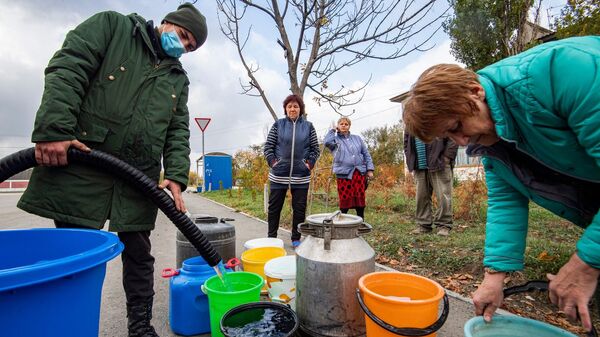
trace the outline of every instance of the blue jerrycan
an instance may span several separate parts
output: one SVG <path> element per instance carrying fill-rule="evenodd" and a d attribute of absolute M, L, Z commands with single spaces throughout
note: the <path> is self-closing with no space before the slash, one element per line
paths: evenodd
<path fill-rule="evenodd" d="M 182 268 L 176 270 L 169 268 L 163 270 L 162 276 L 170 279 L 169 321 L 171 329 L 175 334 L 186 336 L 208 333 L 211 331 L 210 326 L 208 299 L 207 295 L 201 291 L 201 287 L 208 278 L 216 275 L 216 271 L 211 267 L 207 263 L 202 257 L 196 256 L 183 261 Z M 220 270 L 224 270 L 222 264 L 223 263 L 219 263 Z"/>

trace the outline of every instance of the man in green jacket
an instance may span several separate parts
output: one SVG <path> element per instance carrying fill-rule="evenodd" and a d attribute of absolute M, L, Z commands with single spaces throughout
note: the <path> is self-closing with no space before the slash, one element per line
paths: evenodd
<path fill-rule="evenodd" d="M 158 182 L 162 162 L 164 166 L 164 180 L 158 188 L 171 190 L 178 211 L 186 211 L 181 193 L 187 186 L 189 170 L 189 117 L 187 106 L 189 80 L 178 58 L 184 53 L 194 51 L 204 43 L 207 37 L 205 17 L 190 3 L 185 3 L 167 15 L 158 27 L 136 14 L 124 15 L 114 12 L 104 12 L 94 15 L 68 33 L 61 49 L 56 52 L 45 71 L 45 88 L 40 107 L 37 113 L 32 137 L 35 147 L 36 160 L 41 165 L 34 169 L 28 188 L 17 205 L 27 212 L 54 219 L 58 228 L 103 228 L 106 221 L 110 219 L 109 230 L 117 232 L 125 247 L 122 253 L 124 287 L 127 301 L 128 329 L 130 337 L 151 337 L 157 335 L 150 323 L 152 315 L 154 258 L 151 254 L 150 232 L 155 226 L 157 208 L 148 198 L 132 188 L 127 183 L 101 171 L 75 163 L 67 165 L 67 149 L 72 146 L 83 151 L 93 148 L 112 154 L 133 165 Z"/>
<path fill-rule="evenodd" d="M 572 320 L 580 317 L 583 327 L 590 331 L 591 325 L 588 303 L 595 290 L 600 272 L 600 68 L 600 36 L 566 39 L 541 45 L 482 69 L 477 74 L 456 65 L 437 65 L 425 71 L 414 85 L 405 106 L 404 119 L 408 131 L 425 141 L 448 136 L 460 145 L 470 144 L 468 154 L 482 156 L 488 190 L 488 204 L 484 258 L 485 275 L 482 283 L 473 296 L 476 312 L 489 321 L 503 299 L 503 282 L 507 272 L 522 270 L 528 223 L 528 204 L 530 200 L 585 229 L 570 260 L 555 275 L 548 274 L 551 301 Z"/>

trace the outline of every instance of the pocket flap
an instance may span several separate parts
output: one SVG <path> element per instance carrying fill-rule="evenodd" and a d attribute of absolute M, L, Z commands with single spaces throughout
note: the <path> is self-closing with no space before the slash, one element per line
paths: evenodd
<path fill-rule="evenodd" d="M 76 132 L 76 138 L 83 142 L 92 142 L 103 143 L 106 139 L 109 130 L 107 127 L 88 121 L 79 121 Z"/>

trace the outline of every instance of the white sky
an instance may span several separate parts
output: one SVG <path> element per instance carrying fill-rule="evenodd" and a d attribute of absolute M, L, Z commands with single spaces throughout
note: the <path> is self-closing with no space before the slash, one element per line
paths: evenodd
<path fill-rule="evenodd" d="M 165 14 L 175 9 L 181 1 L 174 0 L 97 0 L 93 1 L 61 0 L 0 0 L 0 100 L 0 157 L 31 146 L 30 138 L 35 114 L 39 105 L 43 88 L 43 71 L 52 55 L 60 46 L 67 32 L 88 17 L 101 10 L 113 10 L 126 14 L 135 12 L 158 24 Z M 219 151 L 231 154 L 250 145 L 262 143 L 273 120 L 259 98 L 241 95 L 240 80 L 247 82 L 245 71 L 232 44 L 220 32 L 214 0 L 200 0 L 195 4 L 207 18 L 209 33 L 208 41 L 196 52 L 184 55 L 181 59 L 191 81 L 189 101 L 192 161 L 199 156 L 201 149 L 201 132 L 193 120 L 194 117 L 209 117 L 213 119 L 205 132 L 205 152 Z M 431 49 L 427 52 L 414 54 L 402 59 L 384 62 L 364 62 L 330 82 L 330 88 L 343 83 L 347 87 L 356 87 L 373 75 L 362 103 L 342 111 L 347 115 L 354 109 L 352 132 L 359 133 L 370 128 L 397 123 L 400 118 L 400 105 L 390 102 L 389 98 L 406 91 L 423 70 L 437 63 L 456 63 L 449 51 L 450 42 L 441 29 L 430 45 Z M 261 72 L 259 78 L 278 114 L 283 117 L 281 102 L 289 92 L 282 49 L 274 43 L 274 34 L 267 35 L 268 27 L 261 18 L 257 17 L 249 45 L 260 57 Z M 319 137 L 323 137 L 329 127 L 339 116 L 326 106 L 318 107 L 312 101 L 313 94 L 307 90 L 305 96 L 309 118 L 314 124 Z M 557 14 L 565 0 L 545 0 L 545 6 L 551 14 Z M 541 25 L 547 25 L 547 14 L 544 8 Z M 446 5 L 446 0 L 440 0 L 440 6 Z"/>

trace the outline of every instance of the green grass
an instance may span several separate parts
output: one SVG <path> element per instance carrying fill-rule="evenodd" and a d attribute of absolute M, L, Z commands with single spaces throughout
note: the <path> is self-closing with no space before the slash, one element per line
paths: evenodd
<path fill-rule="evenodd" d="M 485 222 L 469 222 L 456 219 L 450 237 L 441 237 L 435 234 L 413 235 L 409 232 L 416 227 L 412 220 L 415 209 L 415 201 L 399 192 L 392 191 L 386 194 L 368 190 L 365 218 L 375 229 L 364 237 L 385 262 L 390 259 L 397 260 L 401 264 L 391 265 L 400 269 L 408 266 L 415 267 L 421 273 L 442 277 L 457 274 L 470 274 L 480 279 L 482 272 L 483 249 L 485 237 Z M 545 274 L 549 272 L 556 273 L 575 250 L 575 244 L 582 230 L 545 210 L 532 204 L 530 208 L 529 231 L 525 259 L 524 278 L 529 279 L 545 279 Z M 204 193 L 206 197 L 262 219 L 266 220 L 266 215 L 263 210 L 263 202 L 262 191 L 253 193 L 247 189 L 233 191 L 216 191 Z M 337 209 L 337 195 L 333 190 L 329 196 L 328 206 L 324 194 L 315 195 L 307 210 L 307 214 L 331 212 Z M 289 195 L 281 215 L 281 226 L 289 228 L 291 221 L 291 209 Z M 459 200 L 454 200 L 455 207 Z"/>

